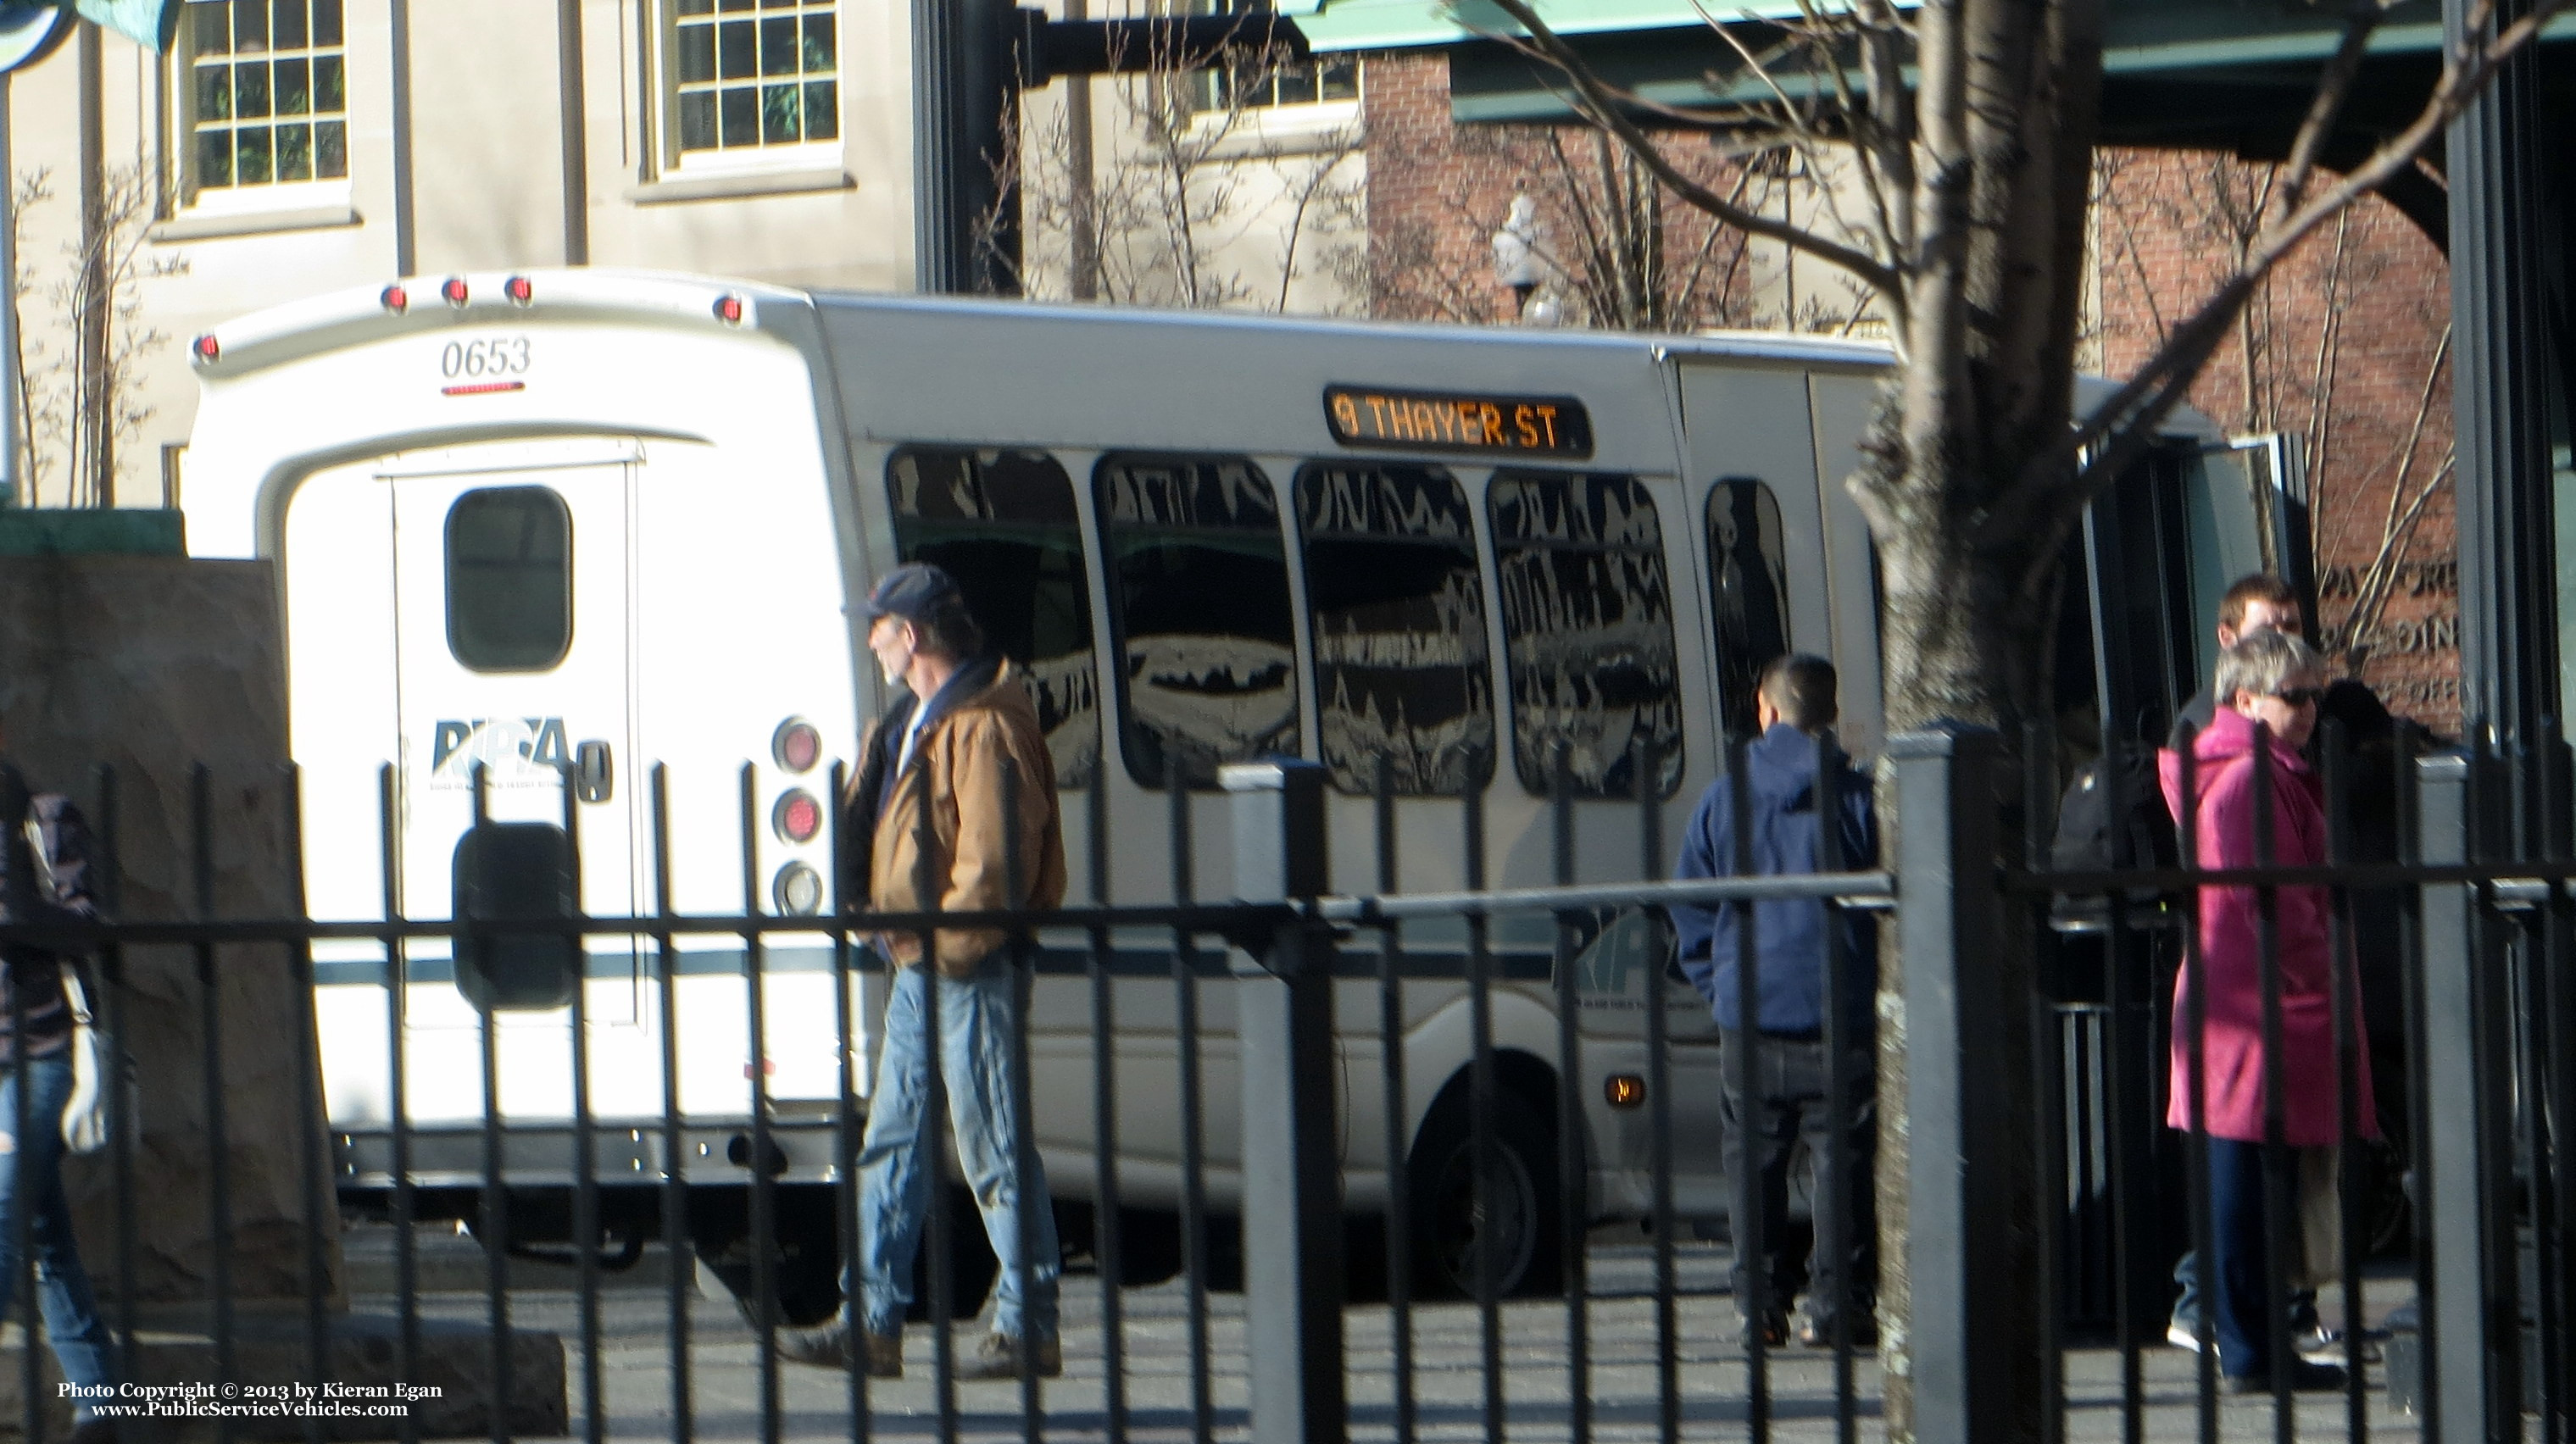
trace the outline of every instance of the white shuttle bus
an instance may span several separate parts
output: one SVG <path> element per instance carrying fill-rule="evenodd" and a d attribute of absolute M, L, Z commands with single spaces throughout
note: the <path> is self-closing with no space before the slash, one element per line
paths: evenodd
<path fill-rule="evenodd" d="M 811 914 L 828 905 L 830 774 L 886 700 L 863 643 L 870 581 L 900 559 L 934 558 L 959 575 L 995 643 L 1029 665 L 1061 786 L 1075 898 L 1098 869 L 1116 903 L 1169 900 L 1167 769 L 1188 776 L 1200 892 L 1220 896 L 1232 874 L 1219 764 L 1286 752 L 1330 768 L 1335 888 L 1374 891 L 1373 756 L 1391 754 L 1406 892 L 1462 887 L 1459 792 L 1481 787 L 1492 885 L 1553 882 L 1547 759 L 1569 748 L 1580 881 L 1631 879 L 1639 859 L 1630 747 L 1651 744 L 1671 841 L 1749 714 L 1754 670 L 1788 648 L 1831 653 L 1842 671 L 1844 745 L 1867 756 L 1881 745 L 1874 558 L 1842 485 L 1888 358 L 1882 347 L 1787 336 L 1666 337 L 1371 325 L 795 291 L 688 276 L 572 270 L 414 279 L 258 312 L 194 341 L 203 398 L 183 469 L 190 551 L 278 563 L 310 907 L 322 919 L 450 918 L 460 906 L 647 917 L 661 904 L 650 773 L 667 769 L 668 905 L 685 914 Z M 773 936 L 764 959 L 766 1037 L 753 1048 L 741 940 L 681 935 L 666 1017 L 656 945 L 637 934 L 506 943 L 461 969 L 443 940 L 405 945 L 404 1102 L 422 1211 L 468 1218 L 483 1174 L 480 1004 L 493 1006 L 514 1248 L 570 1241 L 573 987 L 583 993 L 606 1238 L 572 1241 L 616 1263 L 661 1229 L 665 1030 L 672 1030 L 694 1242 L 722 1278 L 744 1280 L 750 1070 L 764 1070 L 779 1147 L 780 1285 L 790 1319 L 818 1318 L 838 1300 L 830 1116 L 840 1074 L 828 936 Z M 1554 1272 L 1557 1089 L 1583 1100 L 1596 1220 L 1648 1209 L 1646 1113 L 1612 1108 L 1606 1080 L 1643 1073 L 1646 1010 L 1666 1012 L 1680 1212 L 1723 1213 L 1715 1030 L 1654 929 L 1632 918 L 1599 928 L 1577 962 L 1585 1077 L 1558 1078 L 1554 992 L 1545 978 L 1499 989 L 1493 1016 L 1517 1195 L 1493 1226 L 1508 1282 L 1543 1287 Z M 2069 713 L 2152 729 L 2199 674 L 2215 593 L 2296 503 L 2191 435 L 2094 509 L 2067 615 Z M 1463 1284 L 1476 1216 L 1461 1205 L 1468 1024 L 1460 988 L 1409 984 L 1404 1112 L 1426 1284 Z M 364 1209 L 391 1189 L 390 977 L 385 944 L 318 949 L 315 1000 L 344 1201 Z M 1154 1231 L 1181 1191 L 1171 983 L 1121 982 L 1113 1053 L 1129 1273 L 1150 1277 L 1178 1261 Z M 1038 1131 L 1075 1240 L 1094 1184 L 1089 985 L 1040 979 L 1032 1040 Z M 1344 1139 L 1354 1214 L 1383 1213 L 1385 1132 L 1374 984 L 1344 984 Z M 1202 999 L 1208 1207 L 1236 1208 L 1239 1104 L 1228 984 L 1211 980 Z M 1553 932 L 1544 916 L 1497 924 L 1496 946 L 1544 958 Z M 878 984 L 852 998 L 864 1090 Z M 1095 781 L 1105 797 L 1108 856 L 1095 858 L 1085 822 Z M 1454 951 L 1463 935 L 1423 926 L 1408 945 Z M 1118 946 L 1161 955 L 1170 937 L 1147 929 Z M 473 832 L 479 765 L 491 827 Z"/>

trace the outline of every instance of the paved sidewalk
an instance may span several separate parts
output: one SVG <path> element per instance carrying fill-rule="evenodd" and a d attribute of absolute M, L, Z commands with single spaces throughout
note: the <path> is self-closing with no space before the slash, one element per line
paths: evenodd
<path fill-rule="evenodd" d="M 1659 1410 L 1650 1251 L 1640 1245 L 1595 1246 L 1592 1252 L 1591 1366 L 1586 1379 L 1595 1439 L 1612 1444 L 1656 1439 Z M 1677 1368 L 1681 1437 L 1693 1440 L 1749 1439 L 1747 1359 L 1735 1341 L 1724 1246 L 1692 1244 L 1678 1249 Z M 1185 1290 L 1177 1283 L 1124 1291 L 1128 1439 L 1158 1443 L 1192 1438 Z M 610 1438 L 674 1438 L 666 1325 L 660 1289 L 603 1292 L 600 1358 Z M 1427 1442 L 1487 1440 L 1481 1334 L 1473 1305 L 1444 1304 L 1415 1310 L 1415 1437 Z M 1506 1438 L 1537 1443 L 1570 1439 L 1565 1311 L 1559 1301 L 1514 1302 L 1501 1312 Z M 691 1312 L 692 1437 L 714 1440 L 760 1439 L 759 1370 L 754 1340 L 728 1299 L 698 1297 Z M 1068 1276 L 1064 1304 L 1066 1377 L 1046 1383 L 1037 1437 L 1074 1444 L 1106 1440 L 1098 1280 Z M 1830 1444 L 1839 1432 L 1831 1355 L 1792 1349 L 1771 1356 L 1771 1437 L 1800 1444 Z M 1354 1441 L 1394 1438 L 1391 1310 L 1380 1305 L 1353 1307 L 1347 1320 Z M 868 1437 L 907 1440 L 938 1437 L 929 1332 L 919 1327 L 907 1335 L 907 1378 L 871 1387 Z M 1209 1296 L 1210 1400 L 1214 1438 L 1246 1436 L 1242 1295 Z M 797 1440 L 852 1439 L 847 1379 L 832 1372 L 780 1365 L 780 1436 Z M 2199 1437 L 2192 1354 L 2158 1343 L 2142 1353 L 2147 1439 L 2185 1441 Z M 2068 1441 L 2115 1441 L 2122 1438 L 2118 1354 L 2095 1348 L 2068 1355 Z M 956 1385 L 961 1437 L 982 1441 L 1030 1438 L 1016 1383 Z M 582 1436 L 581 1352 L 574 1296 L 533 1290 L 514 1299 L 513 1324 L 559 1331 L 566 1349 L 575 1438 Z M 2220 1401 L 2220 1436 L 2251 1441 L 2275 1437 L 2272 1404 L 2263 1399 Z M 1865 1352 L 1855 1360 L 1851 1408 L 1858 1440 L 1879 1440 L 1877 1360 Z M 2341 1439 L 2345 1434 L 2344 1399 L 2339 1395 L 2303 1399 L 2295 1423 L 2302 1439 Z M 2376 1367 L 2371 1370 L 2367 1428 L 2372 1438 L 2415 1440 L 2416 1422 L 2387 1413 Z M 425 1314 L 480 1319 L 479 1295 L 425 1295 Z M 2404 1294 L 2404 1283 L 2374 1284 L 2373 1315 Z M 977 1338 L 971 1327 L 956 1331 L 961 1358 Z"/>

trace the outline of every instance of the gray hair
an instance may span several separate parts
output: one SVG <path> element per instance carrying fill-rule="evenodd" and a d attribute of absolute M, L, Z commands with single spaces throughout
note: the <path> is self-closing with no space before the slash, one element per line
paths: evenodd
<path fill-rule="evenodd" d="M 2268 629 L 2242 635 L 2237 642 L 2222 652 L 2215 669 L 2214 689 L 2218 705 L 2229 705 L 2241 693 L 2269 696 L 2278 694 L 2299 675 L 2324 671 L 2323 657 L 2300 637 Z"/>

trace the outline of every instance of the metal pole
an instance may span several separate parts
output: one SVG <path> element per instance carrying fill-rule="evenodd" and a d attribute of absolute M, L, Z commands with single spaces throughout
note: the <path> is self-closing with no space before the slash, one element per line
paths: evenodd
<path fill-rule="evenodd" d="M 0 506 L 23 505 L 30 499 L 22 493 L 22 391 L 16 298 L 14 175 L 9 149 L 11 76 L 0 70 L 0 296 L 6 299 L 0 306 Z"/>

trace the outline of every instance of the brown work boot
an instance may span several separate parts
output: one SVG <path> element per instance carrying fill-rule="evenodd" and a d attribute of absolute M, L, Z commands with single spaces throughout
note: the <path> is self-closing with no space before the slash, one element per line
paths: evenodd
<path fill-rule="evenodd" d="M 986 1335 L 971 1359 L 960 1365 L 957 1377 L 966 1380 L 1015 1380 L 1023 1377 L 1023 1341 L 1017 1337 L 997 1332 Z M 1062 1353 L 1060 1339 L 1044 1338 L 1035 1342 L 1033 1363 L 1036 1377 L 1055 1378 L 1062 1375 Z"/>
<path fill-rule="evenodd" d="M 851 1363 L 853 1332 L 846 1308 L 824 1324 L 804 1329 L 782 1328 L 777 1331 L 776 1353 L 783 1360 L 820 1367 L 847 1369 Z M 870 1378 L 893 1379 L 903 1376 L 901 1334 L 879 1335 L 860 1328 L 854 1332 L 863 1341 L 866 1372 Z"/>

